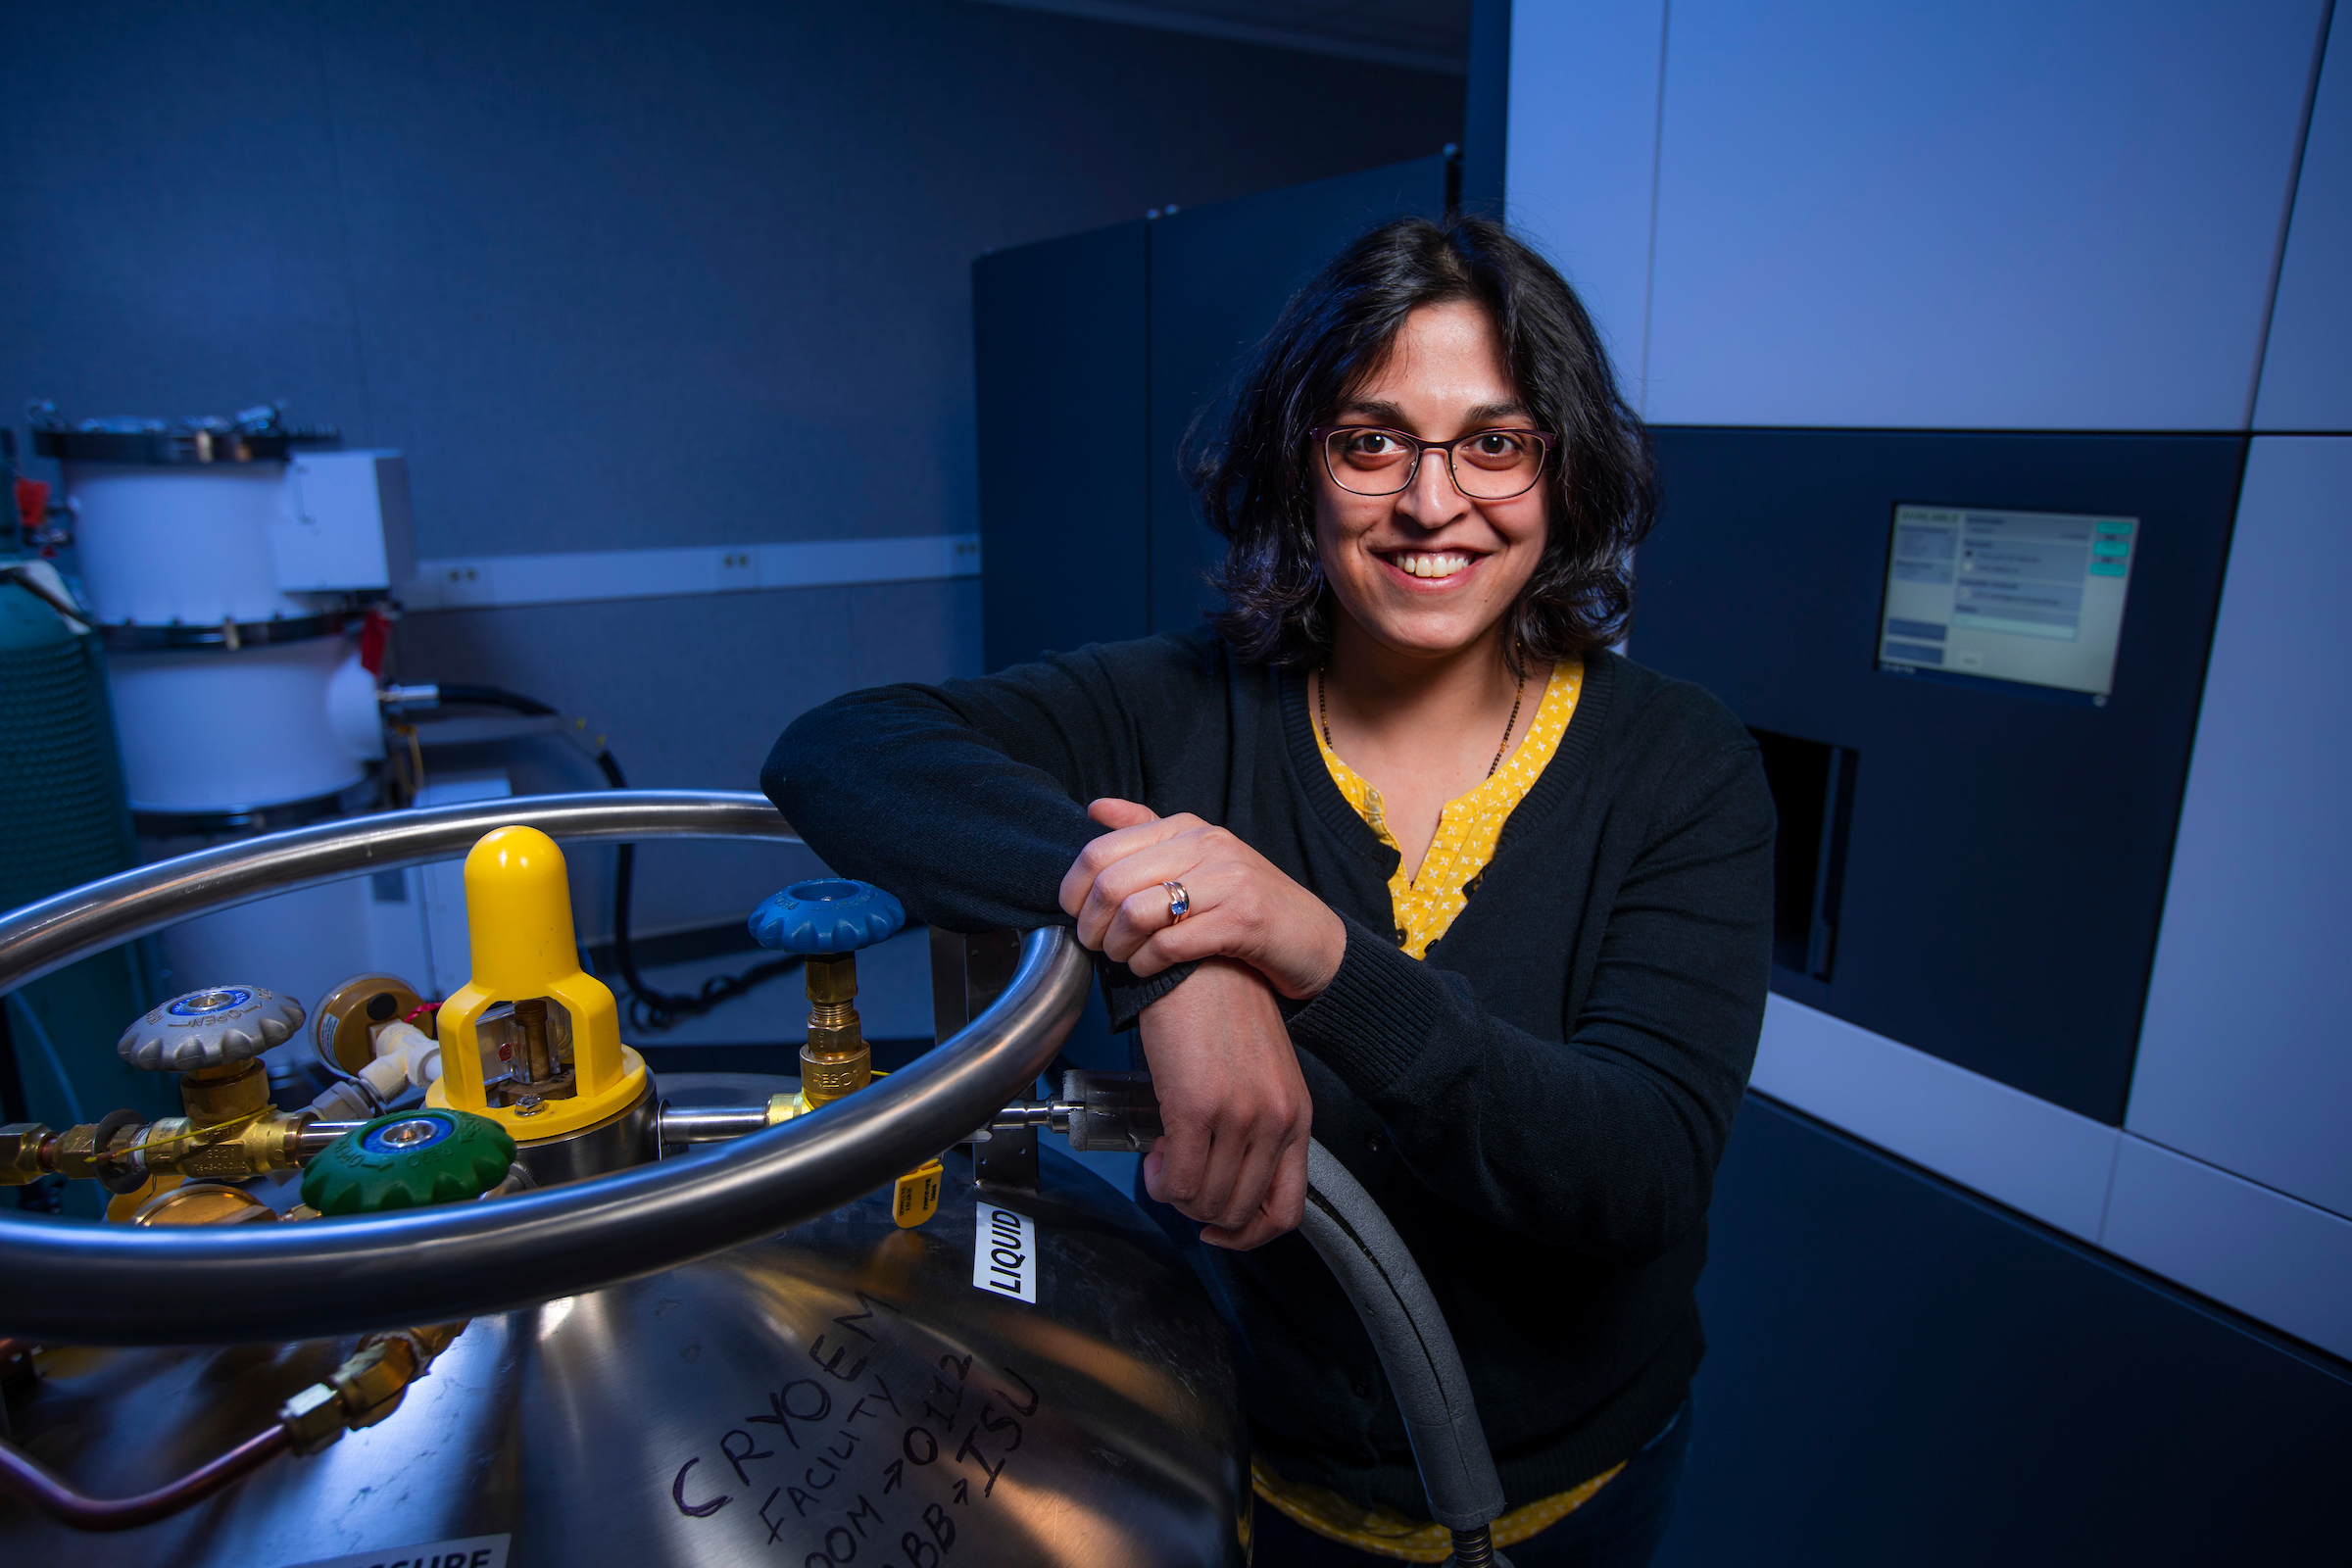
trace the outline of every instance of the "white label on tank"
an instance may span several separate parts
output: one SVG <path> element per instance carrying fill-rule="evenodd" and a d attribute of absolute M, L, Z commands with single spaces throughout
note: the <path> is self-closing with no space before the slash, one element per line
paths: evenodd
<path fill-rule="evenodd" d="M 1034 1223 L 1027 1217 L 983 1201 L 975 1204 L 974 1287 L 1034 1304 L 1036 1300 L 1036 1251 Z"/>
<path fill-rule="evenodd" d="M 295 1568 L 507 1568 L 511 1537 L 507 1533 L 427 1543 L 408 1544 L 300 1564 Z"/>

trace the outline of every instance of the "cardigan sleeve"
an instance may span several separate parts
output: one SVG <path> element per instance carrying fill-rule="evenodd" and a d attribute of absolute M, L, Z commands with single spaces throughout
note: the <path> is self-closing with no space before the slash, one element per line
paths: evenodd
<path fill-rule="evenodd" d="M 905 684 L 852 693 L 808 711 L 784 730 L 761 768 L 761 787 L 811 849 L 836 871 L 890 889 L 920 919 L 957 932 L 1072 923 L 1056 902 L 1060 881 L 1084 845 L 1106 831 L 1086 814 L 1086 802 L 1107 796 L 1143 801 L 1149 789 L 1142 718 L 1200 711 L 1212 656 L 1195 642 L 1152 638 L 1141 642 L 1092 646 L 984 678 L 928 686 Z M 1119 1029 L 1192 971 L 1188 964 L 1140 980 L 1124 966 L 1097 958 L 1113 1024 Z"/>
<path fill-rule="evenodd" d="M 1698 782 L 1656 815 L 1617 889 L 1589 993 L 1563 1043 L 1543 1040 L 1481 1011 L 1467 979 L 1404 956 L 1388 937 L 1349 921 L 1345 958 L 1330 987 L 1291 1018 L 1291 1030 L 1383 1119 L 1405 1165 L 1438 1196 L 1528 1237 L 1616 1263 L 1637 1263 L 1662 1254 L 1698 1223 L 1753 1060 L 1768 981 L 1775 810 L 1752 744 L 1740 744 L 1698 774 Z"/>

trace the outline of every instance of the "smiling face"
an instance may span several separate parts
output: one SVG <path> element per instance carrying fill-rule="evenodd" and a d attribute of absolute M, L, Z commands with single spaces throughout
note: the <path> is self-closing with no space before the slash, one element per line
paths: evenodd
<path fill-rule="evenodd" d="M 1546 483 L 1507 500 L 1473 500 L 1455 485 L 1443 453 L 1427 452 L 1409 487 L 1392 496 L 1364 496 L 1340 486 L 1319 450 L 1313 457 L 1317 549 L 1324 572 L 1346 622 L 1394 654 L 1410 659 L 1452 656 L 1499 635 L 1501 623 L 1538 565 L 1546 538 Z M 1498 335 L 1484 309 L 1468 301 L 1422 306 L 1409 314 L 1384 363 L 1328 416 L 1329 424 L 1379 424 L 1429 441 L 1451 441 L 1480 430 L 1536 430 L 1507 370 Z M 1478 458 L 1467 447 L 1459 459 L 1466 475 Z"/>

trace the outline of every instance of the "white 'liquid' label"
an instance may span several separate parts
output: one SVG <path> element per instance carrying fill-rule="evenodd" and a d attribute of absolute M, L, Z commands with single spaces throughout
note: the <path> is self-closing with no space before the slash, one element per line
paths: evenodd
<path fill-rule="evenodd" d="M 975 1204 L 975 1231 L 973 1283 L 976 1288 L 1035 1304 L 1037 1273 L 1035 1226 L 1028 1217 L 983 1201 Z"/>

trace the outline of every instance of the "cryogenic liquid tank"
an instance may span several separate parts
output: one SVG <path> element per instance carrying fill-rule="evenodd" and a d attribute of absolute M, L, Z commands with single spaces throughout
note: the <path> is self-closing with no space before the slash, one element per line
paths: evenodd
<path fill-rule="evenodd" d="M 0 1444 L 0 1560 L 290 1568 L 430 1562 L 496 1568 L 565 1564 L 1246 1564 L 1252 1535 L 1246 1432 L 1229 1347 L 1204 1290 L 1158 1228 L 1102 1180 L 1038 1143 L 1050 1131 L 1079 1150 L 1148 1148 L 1160 1124 L 1142 1075 L 1067 1072 L 1052 1099 L 1029 1098 L 1085 1002 L 1092 963 L 1065 928 L 971 938 L 934 978 L 943 1043 L 896 1074 L 873 1074 L 857 1008 L 856 953 L 904 921 L 886 892 L 832 878 L 794 885 L 752 913 L 755 937 L 803 958 L 809 1008 L 799 1075 L 717 1104 L 672 1104 L 619 1031 L 612 993 L 579 969 L 558 843 L 791 836 L 760 796 L 616 791 L 466 804 L 320 824 L 226 845 L 91 884 L 0 918 L 0 987 L 195 913 L 342 877 L 465 854 L 471 976 L 435 1006 L 392 975 L 358 975 L 310 1005 L 230 975 L 132 1019 L 117 1050 L 134 1067 L 176 1074 L 184 1116 L 0 1127 L 0 1183 L 59 1175 L 102 1182 L 116 1197 L 106 1225 L 0 1216 L 0 1383 L 12 1435 Z M 1409 1255 L 1345 1169 L 1311 1145 L 1305 1236 L 1340 1277 L 1390 1371 L 1433 1507 L 1466 1568 L 1494 1561 L 1487 1530 L 1502 1499 L 1450 1338 Z M 305 1033 L 338 1081 L 305 1107 L 272 1104 L 258 1054 Z"/>
<path fill-rule="evenodd" d="M 134 1497 L 271 1433 L 278 1451 L 227 1486 L 149 1523 L 94 1534 L 0 1495 L 0 1560 L 289 1567 L 371 1552 L 501 1563 L 1041 1562 L 1220 1564 L 1243 1560 L 1249 1493 L 1233 1368 L 1206 1298 L 1156 1228 L 1098 1176 L 1026 1139 L 1027 1169 L 977 1186 L 970 1140 L 1022 1145 L 1024 1128 L 985 1132 L 1053 1058 L 1089 983 L 1086 958 L 1060 932 L 1032 935 L 983 1015 L 920 1063 L 869 1084 L 855 1004 L 855 949 L 898 928 L 886 897 L 834 881 L 763 909 L 773 942 L 808 953 L 814 1008 L 802 1079 L 737 1106 L 668 1112 L 640 1056 L 618 1040 L 612 993 L 577 968 L 561 850 L 526 819 L 574 839 L 786 834 L 759 798 L 604 795 L 391 813 L 245 841 L 117 879 L 222 903 L 336 869 L 411 862 L 466 845 L 474 978 L 439 1005 L 429 1047 L 409 1024 L 375 1033 L 441 1060 L 404 1111 L 384 1075 L 332 1125 L 268 1104 L 256 1054 L 304 1033 L 311 1009 L 243 979 L 167 1003 L 123 1034 L 125 1056 L 179 1077 L 189 1115 L 137 1127 L 0 1132 L 4 1157 L 114 1181 L 142 1222 L 84 1227 L 18 1221 L 0 1246 L 0 1333 L 50 1347 L 22 1359 L 7 1404 L 21 1453 L 88 1494 Z M 332 999 L 327 1050 L 367 1067 L 374 996 L 416 1002 L 389 977 L 367 978 Z M 110 937 L 187 909 L 97 899 Z M 302 1172 L 300 1218 L 282 1219 L 263 1202 L 270 1168 Z M 126 1245 L 131 1297 L 115 1298 L 101 1244 Z M 24 966 L 26 943 L 0 936 L 0 965 Z M 118 1304 L 90 1318 L 82 1288 Z M 308 843 L 299 865 L 273 844 Z"/>

